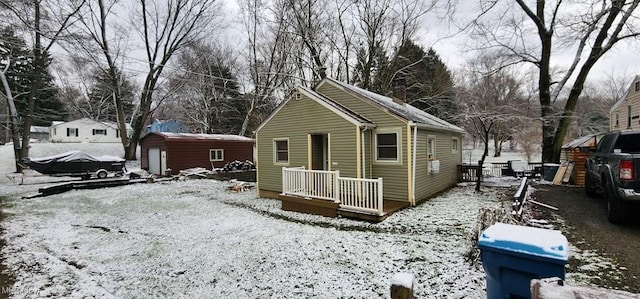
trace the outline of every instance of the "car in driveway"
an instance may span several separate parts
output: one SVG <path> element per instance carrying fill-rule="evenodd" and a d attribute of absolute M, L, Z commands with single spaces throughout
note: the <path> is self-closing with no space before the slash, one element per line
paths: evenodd
<path fill-rule="evenodd" d="M 640 178 L 637 174 L 640 170 L 640 131 L 636 130 L 615 131 L 605 134 L 599 142 L 593 154 L 586 162 L 585 191 L 588 196 L 592 197 L 601 192 L 607 202 L 607 216 L 609 221 L 613 223 L 626 222 L 628 215 L 628 206 L 635 202 L 640 204 Z"/>

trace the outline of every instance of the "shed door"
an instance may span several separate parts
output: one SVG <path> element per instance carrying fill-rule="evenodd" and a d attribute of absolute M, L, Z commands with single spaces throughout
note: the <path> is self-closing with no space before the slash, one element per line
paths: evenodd
<path fill-rule="evenodd" d="M 149 148 L 148 151 L 149 173 L 153 174 L 157 174 L 160 175 L 161 173 L 161 168 L 160 149 L 158 148 Z"/>

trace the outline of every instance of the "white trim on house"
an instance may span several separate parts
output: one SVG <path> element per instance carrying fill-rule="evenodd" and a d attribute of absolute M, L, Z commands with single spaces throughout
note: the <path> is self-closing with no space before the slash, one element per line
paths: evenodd
<path fill-rule="evenodd" d="M 289 139 L 288 137 L 284 138 L 274 138 L 272 139 L 273 151 L 273 164 L 276 165 L 285 166 L 289 166 L 290 160 L 291 148 L 290 144 Z M 286 141 L 287 143 L 287 158 L 286 162 L 283 160 L 278 160 L 278 155 L 277 142 L 279 142 L 280 141 Z"/>
<path fill-rule="evenodd" d="M 374 137 L 374 164 L 379 164 L 390 165 L 388 164 L 397 165 L 402 165 L 402 152 L 403 148 L 402 146 L 403 142 L 402 135 L 402 128 L 397 127 L 395 128 L 378 128 L 374 130 Z M 379 153 L 378 134 L 396 134 L 396 159 L 379 158 Z"/>

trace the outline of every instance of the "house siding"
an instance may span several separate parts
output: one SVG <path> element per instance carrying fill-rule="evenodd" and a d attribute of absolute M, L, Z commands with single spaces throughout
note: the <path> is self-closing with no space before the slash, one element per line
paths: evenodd
<path fill-rule="evenodd" d="M 221 168 L 227 163 L 235 160 L 244 161 L 246 160 L 253 161 L 254 142 L 250 141 L 223 140 L 213 139 L 193 139 L 189 137 L 183 138 L 179 137 L 167 138 L 158 134 L 150 133 L 143 138 L 140 143 L 141 147 L 141 168 L 145 169 L 149 169 L 148 153 L 148 149 L 153 148 L 158 148 L 162 151 L 166 151 L 166 166 L 171 169 L 174 173 L 185 169 L 199 167 L 208 169 L 215 168 Z M 224 160 L 212 162 L 209 155 L 210 149 L 220 149 L 224 150 Z"/>
<path fill-rule="evenodd" d="M 350 93 L 339 88 L 329 83 L 326 83 L 318 87 L 318 92 L 333 100 L 365 117 L 376 124 L 376 128 L 367 131 L 367 143 L 368 147 L 366 155 L 368 161 L 366 171 L 371 172 L 370 177 L 372 178 L 383 177 L 383 186 L 384 198 L 390 200 L 408 201 L 408 168 L 407 146 L 406 142 L 407 138 L 407 127 L 406 122 L 382 110 L 373 104 L 363 101 Z M 385 129 L 394 129 L 395 127 L 401 130 L 401 147 L 399 151 L 401 158 L 400 166 L 396 164 L 392 165 L 377 163 L 375 161 L 375 142 L 373 139 L 376 130 Z"/>
<path fill-rule="evenodd" d="M 106 124 L 86 118 L 76 120 L 62 123 L 50 127 L 50 142 L 81 142 L 104 143 L 118 143 L 122 141 L 117 134 L 117 129 Z M 77 130 L 77 136 L 67 136 L 67 129 L 73 129 Z M 95 129 L 102 130 L 106 130 L 106 135 L 94 135 L 93 133 Z"/>
<path fill-rule="evenodd" d="M 625 98 L 610 114 L 610 126 L 611 130 L 640 129 L 640 81 L 637 76 L 636 79 L 630 86 Z M 631 126 L 628 126 L 628 106 L 631 106 Z M 616 115 L 618 119 L 618 124 L 616 124 Z M 638 82 L 638 88 L 635 87 Z"/>
<path fill-rule="evenodd" d="M 424 130 L 418 130 L 418 149 L 416 155 L 416 183 L 415 187 L 416 201 L 418 202 L 433 196 L 445 189 L 457 183 L 457 165 L 462 164 L 462 155 L 461 151 L 462 135 L 443 132 Z M 428 136 L 435 136 L 436 140 L 436 150 L 435 154 L 436 160 L 440 160 L 440 171 L 437 173 L 429 173 L 426 144 Z M 458 150 L 452 153 L 452 143 L 453 137 L 458 137 Z"/>
<path fill-rule="evenodd" d="M 296 167 L 303 166 L 311 170 L 308 159 L 308 133 L 329 134 L 330 160 L 330 170 L 339 170 L 341 176 L 355 177 L 357 164 L 356 139 L 356 125 L 348 121 L 304 95 L 300 95 L 300 99 L 291 98 L 257 133 L 257 149 L 259 188 L 266 191 L 282 192 L 282 167 Z M 273 164 L 273 139 L 287 138 L 289 146 L 289 162 L 288 166 Z"/>

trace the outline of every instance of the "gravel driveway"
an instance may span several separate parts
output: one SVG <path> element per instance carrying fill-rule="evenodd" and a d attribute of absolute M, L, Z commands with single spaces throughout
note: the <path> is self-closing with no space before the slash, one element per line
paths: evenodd
<path fill-rule="evenodd" d="M 531 197 L 538 201 L 557 207 L 559 211 L 555 212 L 548 209 L 531 205 L 533 210 L 541 213 L 543 217 L 559 224 L 561 230 L 567 237 L 570 243 L 575 244 L 583 250 L 592 251 L 611 259 L 615 262 L 611 266 L 615 271 L 608 269 L 594 269 L 593 274 L 597 279 L 590 282 L 599 286 L 618 289 L 636 293 L 640 293 L 640 249 L 640 217 L 631 217 L 633 222 L 623 225 L 615 225 L 608 222 L 605 211 L 606 203 L 602 198 L 592 198 L 586 197 L 583 188 L 534 184 L 535 191 Z M 570 268 L 582 267 L 578 261 L 570 260 Z M 636 215 L 640 210 L 638 206 L 634 206 L 632 215 Z M 558 222 L 559 218 L 563 220 Z"/>

